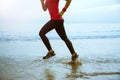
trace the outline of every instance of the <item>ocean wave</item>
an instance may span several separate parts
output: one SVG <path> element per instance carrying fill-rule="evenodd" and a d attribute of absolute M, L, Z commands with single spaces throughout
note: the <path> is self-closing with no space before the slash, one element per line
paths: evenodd
<path fill-rule="evenodd" d="M 17 34 L 0 32 L 0 41 L 12 41 L 16 40 L 25 41 L 29 41 L 40 40 L 40 39 L 39 35 L 35 34 L 29 33 L 24 34 L 24 33 Z M 74 34 L 72 35 L 68 34 L 68 37 L 71 39 L 103 39 L 116 38 L 120 38 L 120 34 L 103 34 L 105 35 L 101 34 L 103 35 L 99 34 L 93 34 L 95 35 L 91 34 L 93 35 L 88 34 L 82 35 L 84 34 L 80 35 L 78 34 Z M 48 38 L 52 40 L 61 39 L 56 35 L 49 35 Z"/>

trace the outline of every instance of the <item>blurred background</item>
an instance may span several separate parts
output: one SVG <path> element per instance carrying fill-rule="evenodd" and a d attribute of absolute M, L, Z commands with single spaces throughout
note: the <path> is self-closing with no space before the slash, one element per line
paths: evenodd
<path fill-rule="evenodd" d="M 72 2 L 69 8 L 65 14 L 63 16 L 65 20 L 65 26 L 68 36 L 74 38 L 102 38 L 116 38 L 120 37 L 120 0 L 72 0 Z M 50 19 L 49 14 L 48 12 L 44 12 L 41 7 L 40 1 L 38 0 L 0 0 L 0 39 L 3 40 L 7 40 L 27 38 L 31 40 L 32 39 L 38 39 L 39 37 L 38 33 L 42 26 Z M 57 38 L 56 36 L 58 35 L 52 35 L 56 32 L 53 30 L 48 34 L 50 38 Z M 60 11 L 63 7 L 65 3 L 65 0 L 60 0 L 59 10 L 60 8 Z"/>

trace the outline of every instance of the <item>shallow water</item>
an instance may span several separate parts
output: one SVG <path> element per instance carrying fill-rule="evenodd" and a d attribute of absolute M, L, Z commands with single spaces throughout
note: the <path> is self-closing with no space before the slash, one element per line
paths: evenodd
<path fill-rule="evenodd" d="M 68 58 L 60 58 L 54 57 L 48 60 L 42 60 L 41 57 L 32 58 L 26 59 L 25 58 L 20 61 L 19 59 L 19 61 L 16 59 L 8 57 L 10 58 L 5 57 L 7 58 L 0 58 L 0 64 L 1 62 L 0 68 L 0 72 L 1 74 L 0 79 L 3 80 L 24 80 L 28 79 L 35 80 L 81 80 L 85 79 L 90 80 L 94 80 L 98 79 L 99 80 L 103 79 L 107 80 L 111 79 L 112 80 L 119 80 L 120 78 L 120 67 L 119 69 L 120 63 L 116 62 L 105 62 L 107 63 L 95 62 L 87 63 L 82 60 L 82 62 L 79 58 L 78 62 L 72 64 Z"/>
<path fill-rule="evenodd" d="M 41 41 L 1 41 L 0 44 L 0 80 L 29 80 L 27 79 L 34 80 L 97 80 L 120 80 L 120 46 L 119 48 L 120 43 L 120 39 L 86 39 L 84 40 L 79 39 L 75 40 L 71 40 L 74 46 L 76 51 L 79 55 L 78 61 L 76 63 L 72 63 L 70 60 L 70 54 L 67 48 L 64 43 L 60 40 L 52 40 L 50 41 L 55 51 L 56 55 L 56 56 L 48 60 L 42 60 L 42 55 L 43 57 L 46 53 L 47 52 L 46 49 Z"/>

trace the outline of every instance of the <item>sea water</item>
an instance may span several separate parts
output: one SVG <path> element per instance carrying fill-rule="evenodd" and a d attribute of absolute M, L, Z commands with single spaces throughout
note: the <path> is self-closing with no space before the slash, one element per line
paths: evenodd
<path fill-rule="evenodd" d="M 74 47 L 76 52 L 80 55 L 79 56 L 78 60 L 82 60 L 83 64 L 67 64 L 70 62 L 71 58 L 70 52 L 64 42 L 62 41 L 54 30 L 48 33 L 47 35 L 54 50 L 55 50 L 56 56 L 51 59 L 43 61 L 42 58 L 47 52 L 47 50 L 43 43 L 39 37 L 39 35 L 40 25 L 24 25 L 24 27 L 22 27 L 18 30 L 14 28 L 18 26 L 19 25 L 14 25 L 11 30 L 3 28 L 3 26 L 3 24 L 0 31 L 0 80 L 24 80 L 28 79 L 35 80 L 51 80 L 49 79 L 56 80 L 82 80 L 86 79 L 91 80 L 119 80 L 120 78 L 120 24 L 65 24 L 65 26 L 66 32 Z M 5 27 L 9 25 L 5 25 L 4 26 Z M 28 29 L 28 28 L 32 28 L 33 29 Z"/>
<path fill-rule="evenodd" d="M 64 25 L 65 27 L 66 32 L 69 38 L 74 39 L 97 39 L 102 38 L 106 39 L 115 38 L 120 38 L 120 24 L 118 23 L 111 24 L 113 23 L 105 24 L 106 23 L 99 24 L 95 23 L 97 24 L 66 24 Z M 13 24 L 11 25 L 7 24 L 3 24 L 1 25 L 0 26 L 0 41 L 3 40 L 3 41 L 8 40 L 40 40 L 39 36 L 39 32 L 41 28 L 44 25 L 42 24 Z M 51 31 L 46 35 L 51 39 L 60 39 L 58 35 L 55 31 L 56 30 L 53 30 Z"/>

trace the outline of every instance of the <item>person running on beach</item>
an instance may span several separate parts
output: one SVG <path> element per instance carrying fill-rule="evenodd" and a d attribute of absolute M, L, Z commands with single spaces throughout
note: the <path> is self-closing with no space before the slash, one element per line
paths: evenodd
<path fill-rule="evenodd" d="M 48 9 L 51 19 L 51 20 L 48 21 L 42 28 L 39 33 L 40 36 L 44 44 L 48 50 L 48 51 L 47 55 L 42 58 L 45 59 L 49 59 L 51 57 L 55 56 L 54 50 L 53 50 L 47 37 L 46 38 L 46 33 L 47 33 L 52 30 L 55 29 L 58 34 L 60 37 L 66 44 L 72 56 L 72 58 L 71 56 L 72 61 L 76 61 L 76 60 L 78 57 L 78 55 L 75 51 L 71 42 L 68 38 L 65 31 L 64 26 L 64 19 L 62 17 L 64 13 L 65 13 L 71 2 L 71 0 L 66 0 L 65 7 L 64 5 L 63 9 L 59 12 L 58 4 L 59 6 L 59 0 L 40 0 L 42 7 L 43 10 L 46 11 Z"/>

